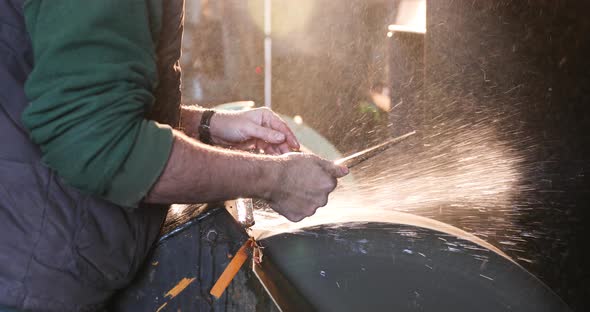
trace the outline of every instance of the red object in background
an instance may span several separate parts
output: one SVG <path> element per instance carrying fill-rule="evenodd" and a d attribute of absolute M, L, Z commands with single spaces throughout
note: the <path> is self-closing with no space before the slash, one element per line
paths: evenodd
<path fill-rule="evenodd" d="M 262 74 L 263 70 L 262 66 L 257 66 L 255 69 L 256 74 Z"/>

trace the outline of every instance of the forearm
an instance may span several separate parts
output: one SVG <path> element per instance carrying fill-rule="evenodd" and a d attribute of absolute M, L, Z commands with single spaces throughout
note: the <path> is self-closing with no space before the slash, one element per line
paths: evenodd
<path fill-rule="evenodd" d="M 174 131 L 174 142 L 168 162 L 162 174 L 149 193 L 144 201 L 152 203 L 198 203 L 224 200 L 241 197 L 270 198 L 273 186 L 276 185 L 282 164 L 276 157 L 243 153 L 231 151 L 209 146 L 190 138 L 178 131 Z"/>
<path fill-rule="evenodd" d="M 180 129 L 185 133 L 191 137 L 195 138 L 199 140 L 198 126 L 200 123 L 203 112 L 207 109 L 194 105 L 189 106 L 181 106 L 180 121 Z"/>

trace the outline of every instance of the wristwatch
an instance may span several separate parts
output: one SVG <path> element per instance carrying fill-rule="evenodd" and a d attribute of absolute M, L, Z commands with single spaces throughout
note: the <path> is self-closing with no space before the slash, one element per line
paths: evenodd
<path fill-rule="evenodd" d="M 200 123 L 198 130 L 200 141 L 206 144 L 212 145 L 212 140 L 210 130 L 210 122 L 212 117 L 215 112 L 214 110 L 205 110 L 202 115 Z"/>

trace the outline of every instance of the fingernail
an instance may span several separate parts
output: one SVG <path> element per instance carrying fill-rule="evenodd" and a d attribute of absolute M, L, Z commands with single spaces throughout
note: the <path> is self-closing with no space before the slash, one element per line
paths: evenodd
<path fill-rule="evenodd" d="M 345 175 L 349 173 L 349 169 L 345 166 L 341 166 L 342 175 L 343 174 Z"/>
<path fill-rule="evenodd" d="M 292 150 L 296 151 L 300 151 L 301 145 L 296 142 L 290 142 L 289 145 Z"/>

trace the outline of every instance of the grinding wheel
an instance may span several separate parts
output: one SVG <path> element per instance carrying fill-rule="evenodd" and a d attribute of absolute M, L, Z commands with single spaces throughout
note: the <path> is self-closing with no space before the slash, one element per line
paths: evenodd
<path fill-rule="evenodd" d="M 274 263 L 286 278 L 317 311 L 536 311 L 570 311 L 563 301 L 538 279 L 496 248 L 456 228 L 423 218 L 401 214 L 382 218 L 400 222 L 344 222 L 315 225 L 286 233 L 264 233 L 260 241 L 264 248 L 265 257 Z"/>

